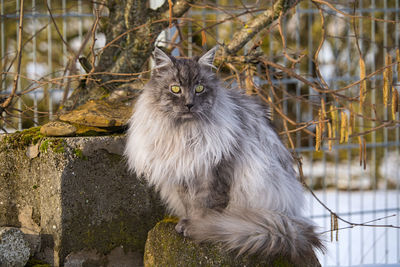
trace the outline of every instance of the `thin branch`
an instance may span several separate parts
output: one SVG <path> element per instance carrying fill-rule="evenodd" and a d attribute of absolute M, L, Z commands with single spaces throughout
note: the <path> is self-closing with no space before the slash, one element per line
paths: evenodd
<path fill-rule="evenodd" d="M 388 225 L 376 225 L 366 224 L 370 222 L 362 223 L 355 223 L 344 219 L 332 210 L 324 203 L 319 199 L 310 187 L 306 184 L 302 168 L 302 165 L 301 158 L 294 155 L 294 157 L 298 167 L 300 179 L 302 183 L 306 188 L 319 203 L 331 214 L 333 215 L 341 221 L 351 226 L 351 228 L 356 226 L 377 227 L 393 228 L 400 229 L 400 226 Z M 339 229 L 334 229 L 337 230 Z"/>
<path fill-rule="evenodd" d="M 22 41 L 23 27 L 24 7 L 24 0 L 21 0 L 20 12 L 19 21 L 18 43 L 17 56 L 18 61 L 17 62 L 17 72 L 15 75 L 13 84 L 13 88 L 8 98 L 2 103 L 1 107 L 3 110 L 7 108 L 10 104 L 17 90 L 21 66 L 22 52 Z"/>
<path fill-rule="evenodd" d="M 389 20 L 381 19 L 369 16 L 362 16 L 352 15 L 344 12 L 340 10 L 335 7 L 330 3 L 326 1 L 320 0 L 312 0 L 312 2 L 314 2 L 326 5 L 327 6 L 336 12 L 346 17 L 357 19 L 358 18 L 366 18 L 374 21 L 391 23 L 395 24 L 398 23 L 397 21 L 393 20 Z"/>

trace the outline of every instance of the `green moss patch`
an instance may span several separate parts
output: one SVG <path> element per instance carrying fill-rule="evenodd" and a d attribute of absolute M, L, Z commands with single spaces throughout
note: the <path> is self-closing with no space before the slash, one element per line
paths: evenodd
<path fill-rule="evenodd" d="M 75 148 L 74 150 L 74 154 L 77 158 L 81 159 L 86 160 L 88 159 L 86 155 L 84 155 L 82 150 L 78 148 Z"/>
<path fill-rule="evenodd" d="M 174 228 L 177 222 L 176 218 L 166 218 L 160 222 L 149 232 L 145 247 L 144 262 L 145 267 L 156 266 L 227 266 L 238 266 L 259 267 L 263 266 L 286 267 L 290 267 L 295 266 L 284 258 L 272 259 L 254 256 L 243 256 L 237 257 L 234 252 L 228 252 L 219 244 L 204 243 L 200 244 L 189 238 L 185 238 L 176 232 Z M 302 265 L 305 266 L 320 266 L 318 262 Z"/>
<path fill-rule="evenodd" d="M 98 136 L 107 135 L 111 133 L 106 129 L 101 128 L 97 127 L 87 126 L 80 124 L 75 124 L 71 124 L 76 127 L 77 130 L 76 133 L 77 136 Z"/>
<path fill-rule="evenodd" d="M 39 149 L 40 152 L 43 153 L 47 153 L 49 149 L 56 153 L 65 153 L 65 147 L 66 145 L 65 140 L 61 139 L 44 139 L 41 143 Z"/>
<path fill-rule="evenodd" d="M 27 267 L 51 267 L 51 265 L 45 262 L 34 258 L 30 258 L 26 265 L 24 266 Z"/>
<path fill-rule="evenodd" d="M 12 134 L 10 134 L 6 135 L 3 139 L 3 143 L 9 148 L 14 149 L 22 149 L 32 144 L 36 144 L 44 138 L 44 135 L 40 133 L 40 127 L 33 127 L 22 131 L 18 131 Z"/>

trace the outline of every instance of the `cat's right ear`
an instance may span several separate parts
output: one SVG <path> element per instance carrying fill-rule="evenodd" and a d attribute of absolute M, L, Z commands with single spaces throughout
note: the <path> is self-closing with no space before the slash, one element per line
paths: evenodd
<path fill-rule="evenodd" d="M 171 58 L 160 49 L 156 47 L 155 48 L 153 52 L 154 64 L 155 62 L 154 68 L 161 68 L 170 64 L 172 64 L 172 62 Z"/>
<path fill-rule="evenodd" d="M 217 44 L 216 46 L 215 46 L 205 54 L 201 57 L 198 60 L 199 63 L 210 67 L 216 69 L 216 68 L 213 64 L 216 53 L 219 47 Z"/>

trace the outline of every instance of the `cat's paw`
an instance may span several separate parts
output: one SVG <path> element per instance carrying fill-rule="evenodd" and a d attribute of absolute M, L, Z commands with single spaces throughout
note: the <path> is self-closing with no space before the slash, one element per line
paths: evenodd
<path fill-rule="evenodd" d="M 180 234 L 184 234 L 185 230 L 186 227 L 188 223 L 188 219 L 180 219 L 176 226 L 175 227 L 176 232 Z"/>

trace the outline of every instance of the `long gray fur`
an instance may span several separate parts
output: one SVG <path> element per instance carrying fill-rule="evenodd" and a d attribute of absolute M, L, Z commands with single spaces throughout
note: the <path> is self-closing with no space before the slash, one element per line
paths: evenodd
<path fill-rule="evenodd" d="M 222 242 L 228 250 L 233 250 L 239 253 L 259 254 L 269 259 L 279 255 L 288 257 L 295 263 L 300 263 L 314 255 L 314 249 L 324 249 L 310 221 L 301 215 L 304 197 L 301 185 L 292 166 L 293 161 L 290 154 L 270 125 L 265 107 L 257 100 L 236 89 L 226 89 L 212 71 L 214 56 L 217 48 L 212 49 L 199 59 L 178 59 L 168 55 L 156 48 L 154 55 L 156 64 L 152 71 L 152 76 L 136 103 L 135 111 L 131 119 L 125 153 L 130 169 L 143 176 L 157 189 L 171 212 L 181 218 L 176 230 L 199 241 Z M 182 89 L 178 95 L 170 91 L 170 85 L 178 85 Z M 196 94 L 194 90 L 197 85 L 205 87 L 202 93 Z M 192 105 L 189 111 L 188 105 Z"/>

